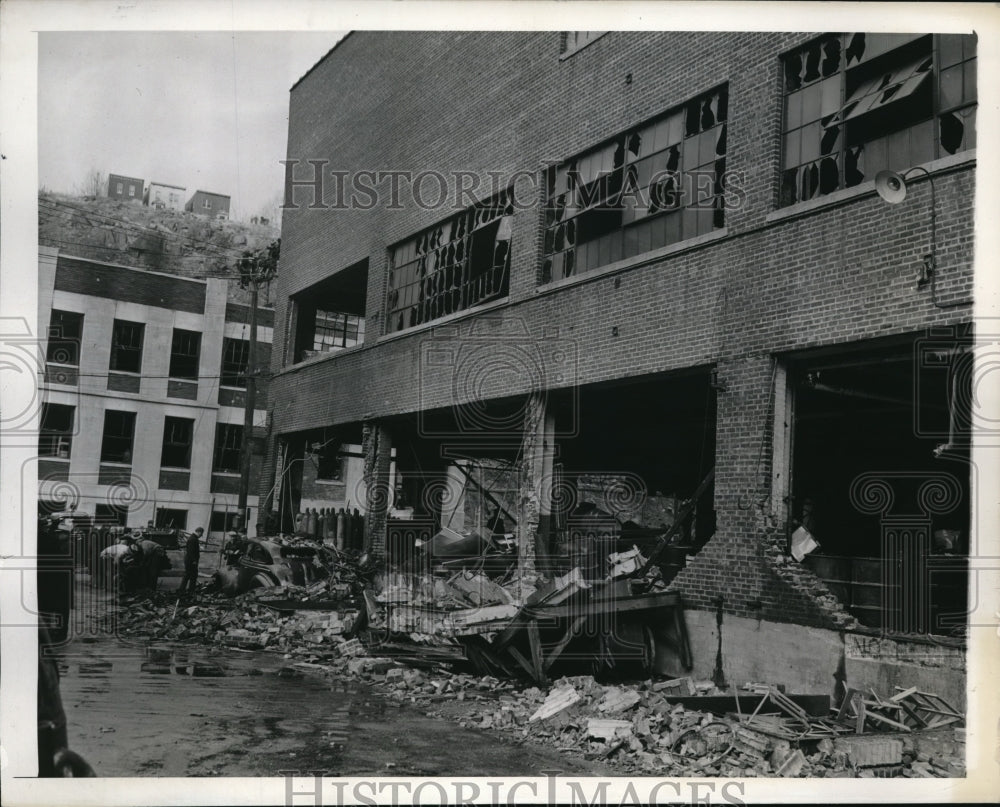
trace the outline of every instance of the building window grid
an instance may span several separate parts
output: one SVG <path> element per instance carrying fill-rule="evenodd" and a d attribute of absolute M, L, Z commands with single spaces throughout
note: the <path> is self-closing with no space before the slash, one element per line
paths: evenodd
<path fill-rule="evenodd" d="M 547 171 L 542 283 L 561 279 L 718 229 L 725 226 L 724 187 L 727 129 L 728 89 L 725 84 L 560 164 Z"/>
<path fill-rule="evenodd" d="M 161 458 L 161 467 L 172 468 L 189 469 L 193 436 L 194 419 L 171 417 L 164 418 L 164 431 Z"/>
<path fill-rule="evenodd" d="M 358 345 L 363 341 L 365 324 L 364 317 L 340 312 L 332 312 L 317 309 L 315 319 L 313 351 L 334 351 Z"/>
<path fill-rule="evenodd" d="M 46 403 L 42 405 L 39 439 L 39 457 L 70 459 L 71 454 L 75 407 L 61 404 Z"/>
<path fill-rule="evenodd" d="M 213 464 L 213 472 L 220 473 L 238 473 L 240 469 L 240 459 L 242 446 L 243 426 L 238 424 L 217 423 Z"/>
<path fill-rule="evenodd" d="M 810 200 L 842 188 L 854 187 L 884 169 L 900 170 L 975 146 L 976 48 L 974 36 L 962 35 L 833 33 L 825 35 L 786 55 L 783 61 L 783 153 L 780 205 Z M 866 116 L 876 121 L 866 125 Z"/>
<path fill-rule="evenodd" d="M 197 380 L 201 337 L 199 332 L 174 328 L 173 332 L 169 370 L 169 376 L 173 378 Z"/>
<path fill-rule="evenodd" d="M 223 350 L 220 382 L 222 386 L 245 388 L 247 383 L 247 373 L 249 362 L 249 340 L 225 337 L 223 341 Z"/>
<path fill-rule="evenodd" d="M 110 367 L 112 371 L 120 372 L 139 373 L 141 369 L 142 350 L 144 331 L 144 324 L 115 319 L 113 324 L 112 345 Z"/>
<path fill-rule="evenodd" d="M 105 462 L 129 464 L 132 460 L 132 454 L 136 414 L 132 412 L 113 410 L 106 410 L 105 415 L 100 462 Z"/>
<path fill-rule="evenodd" d="M 470 208 L 394 247 L 391 254 L 387 302 L 387 331 L 394 331 L 419 325 L 507 295 L 509 286 L 510 248 L 513 208 L 507 191 L 488 201 Z"/>

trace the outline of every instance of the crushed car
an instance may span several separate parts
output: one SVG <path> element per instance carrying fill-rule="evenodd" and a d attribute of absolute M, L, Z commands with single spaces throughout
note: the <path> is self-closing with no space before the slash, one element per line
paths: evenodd
<path fill-rule="evenodd" d="M 224 553 L 226 562 L 213 576 L 213 583 L 229 596 L 235 596 L 254 589 L 288 585 L 308 586 L 329 576 L 329 569 L 322 559 L 325 550 L 315 542 L 291 541 L 278 538 L 232 540 Z"/>

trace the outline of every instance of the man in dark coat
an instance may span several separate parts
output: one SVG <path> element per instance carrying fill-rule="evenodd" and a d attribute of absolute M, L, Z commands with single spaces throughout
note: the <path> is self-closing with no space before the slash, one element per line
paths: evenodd
<path fill-rule="evenodd" d="M 203 527 L 198 527 L 194 532 L 189 534 L 185 542 L 184 573 L 179 590 L 179 596 L 188 593 L 194 593 L 197 585 L 199 561 L 200 557 L 201 541 L 204 531 Z"/>

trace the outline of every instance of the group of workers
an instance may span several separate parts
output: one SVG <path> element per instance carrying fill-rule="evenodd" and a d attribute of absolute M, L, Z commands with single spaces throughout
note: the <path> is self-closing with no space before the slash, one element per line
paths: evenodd
<path fill-rule="evenodd" d="M 155 541 L 143 537 L 141 532 L 134 532 L 127 527 L 119 540 L 104 549 L 100 554 L 99 584 L 109 587 L 117 586 L 121 592 L 131 593 L 144 589 L 156 590 L 160 573 L 172 566 L 163 546 Z M 197 584 L 201 544 L 204 529 L 200 527 L 188 534 L 185 540 L 184 573 L 179 594 L 193 593 Z"/>

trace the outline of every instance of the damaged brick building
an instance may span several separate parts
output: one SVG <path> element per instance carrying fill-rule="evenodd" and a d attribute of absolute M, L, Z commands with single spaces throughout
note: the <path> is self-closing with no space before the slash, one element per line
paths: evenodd
<path fill-rule="evenodd" d="M 580 543 L 640 541 L 666 527 L 698 490 L 703 492 L 662 566 L 684 602 L 697 675 L 733 681 L 768 680 L 834 695 L 846 686 L 921 684 L 963 703 L 967 557 L 976 550 L 971 521 L 969 444 L 976 82 L 976 37 L 936 34 L 357 32 L 342 41 L 291 89 L 286 199 L 274 334 L 271 438 L 260 492 L 277 491 L 266 506 L 287 523 L 301 504 L 303 477 L 353 455 L 361 470 L 342 497 L 366 511 L 366 547 L 393 558 L 404 512 L 417 533 L 487 530 L 488 499 L 516 538 L 522 574 L 546 577 L 588 560 Z M 792 558 L 792 535 L 802 526 L 820 546 L 800 561 Z"/>

